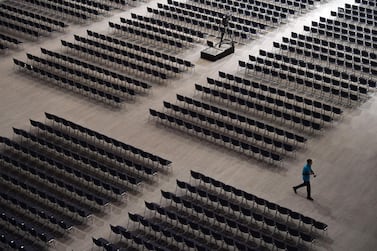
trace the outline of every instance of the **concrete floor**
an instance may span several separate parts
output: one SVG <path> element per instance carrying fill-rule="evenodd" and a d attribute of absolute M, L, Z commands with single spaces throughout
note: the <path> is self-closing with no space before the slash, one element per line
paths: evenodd
<path fill-rule="evenodd" d="M 110 231 L 109 224 L 120 225 L 127 225 L 127 212 L 144 213 L 144 200 L 158 202 L 160 198 L 160 189 L 175 191 L 175 179 L 189 180 L 189 169 L 196 170 L 239 188 L 312 217 L 329 225 L 327 239 L 314 245 L 315 250 L 375 250 L 377 246 L 377 227 L 376 223 L 377 199 L 377 186 L 375 181 L 377 177 L 377 137 L 377 101 L 374 95 L 361 105 L 345 111 L 343 118 L 324 130 L 322 134 L 311 138 L 306 149 L 299 150 L 295 159 L 286 160 L 283 167 L 272 167 L 242 155 L 199 139 L 192 137 L 149 120 L 149 108 L 162 109 L 162 100 L 174 102 L 176 93 L 194 96 L 194 83 L 205 84 L 207 76 L 216 77 L 219 70 L 236 73 L 239 59 L 247 60 L 249 54 L 256 55 L 259 49 L 271 50 L 273 41 L 281 41 L 281 36 L 289 36 L 291 31 L 301 32 L 304 24 L 309 25 L 312 20 L 318 20 L 320 16 L 329 16 L 331 10 L 336 10 L 338 6 L 344 6 L 345 1 L 334 0 L 319 4 L 316 8 L 306 14 L 289 19 L 288 23 L 244 45 L 237 46 L 235 54 L 214 63 L 200 59 L 200 51 L 204 46 L 198 45 L 179 54 L 184 58 L 192 61 L 196 66 L 194 71 L 187 72 L 165 85 L 153 84 L 151 95 L 138 97 L 135 102 L 126 103 L 122 109 L 113 109 L 89 100 L 71 92 L 45 85 L 25 74 L 20 74 L 13 65 L 12 58 L 26 59 L 26 51 L 40 56 L 40 47 L 60 51 L 60 39 L 73 40 L 73 34 L 86 35 L 87 29 L 106 33 L 108 20 L 119 22 L 119 16 L 126 17 L 130 15 L 130 9 L 115 14 L 88 25 L 73 25 L 64 33 L 55 33 L 49 38 L 36 42 L 24 44 L 19 50 L 0 55 L 0 128 L 2 136 L 12 136 L 12 126 L 27 129 L 29 117 L 35 120 L 44 120 L 44 112 L 53 113 L 173 161 L 172 172 L 166 175 L 160 175 L 157 184 L 144 186 L 142 196 L 130 196 L 125 204 L 114 206 L 105 216 L 95 217 L 92 225 L 77 228 L 64 240 L 58 241 L 54 249 L 82 251 L 92 249 L 91 237 L 109 237 Z M 301 169 L 308 157 L 314 159 L 313 168 L 318 177 L 312 180 L 312 193 L 314 203 L 305 199 L 305 192 L 301 189 L 296 196 L 291 187 L 301 182 Z M 133 8 L 133 12 L 143 14 L 146 10 L 146 5 L 155 6 L 158 1 L 152 1 Z"/>

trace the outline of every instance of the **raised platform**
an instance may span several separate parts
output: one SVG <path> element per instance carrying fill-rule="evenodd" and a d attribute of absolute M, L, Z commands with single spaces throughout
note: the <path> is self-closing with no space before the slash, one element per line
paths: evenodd
<path fill-rule="evenodd" d="M 216 61 L 229 55 L 233 53 L 234 53 L 234 45 L 230 44 L 225 44 L 225 43 L 220 46 L 219 48 L 217 43 L 216 46 L 207 48 L 202 51 L 201 52 L 201 58 L 211 61 Z"/>

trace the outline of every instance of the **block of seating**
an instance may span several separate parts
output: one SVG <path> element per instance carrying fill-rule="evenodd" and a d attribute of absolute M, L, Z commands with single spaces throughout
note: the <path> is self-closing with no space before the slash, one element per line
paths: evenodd
<path fill-rule="evenodd" d="M 194 39 L 199 41 L 200 37 L 202 39 L 204 38 L 204 34 L 201 32 L 194 29 L 188 28 L 182 25 L 176 24 L 162 20 L 153 17 L 149 17 L 132 13 L 131 12 L 131 17 L 134 19 L 157 25 L 170 29 L 178 31 L 191 36 L 198 37 L 199 39 L 198 39 Z"/>
<path fill-rule="evenodd" d="M 35 56 L 31 54 L 27 53 L 27 58 L 35 63 L 37 67 L 46 68 L 53 71 L 58 70 L 57 74 L 62 74 L 62 72 L 69 73 L 71 78 L 74 78 L 74 76 L 83 78 L 86 80 L 80 80 L 84 82 L 84 83 L 99 89 L 103 89 L 103 90 L 116 95 L 122 96 L 131 97 L 135 95 L 135 91 L 134 90 L 118 84 L 99 78 L 90 75 L 82 71 L 75 69 L 77 67 L 68 67 L 62 64 L 46 59 Z"/>
<path fill-rule="evenodd" d="M 79 221 L 75 221 L 72 217 L 62 214 L 57 215 L 55 211 L 47 206 L 32 198 L 30 198 L 21 194 L 16 190 L 7 190 L 6 192 L 4 191 L 0 192 L 0 195 L 2 199 L 17 206 L 17 205 L 24 209 L 29 211 L 33 215 L 49 221 L 53 224 L 58 226 L 65 230 L 70 230 Z M 2 154 L 1 157 L 2 160 L 6 161 L 9 159 L 14 162 L 14 158 L 9 157 Z M 20 168 L 28 168 L 24 164 L 17 161 L 16 164 L 20 166 Z"/>
<path fill-rule="evenodd" d="M 171 30 L 164 27 L 162 27 L 142 21 L 140 21 L 133 19 L 126 19 L 122 17 L 120 19 L 122 23 L 126 24 L 140 28 L 145 29 L 148 31 L 152 31 L 158 34 L 165 35 L 168 37 L 170 37 L 181 41 L 181 43 L 188 47 L 195 41 L 192 37 L 192 36 L 179 33 L 172 31 Z"/>
<path fill-rule="evenodd" d="M 304 26 L 304 30 L 309 31 L 309 29 L 311 33 L 317 34 L 321 36 L 329 37 L 335 39 L 339 39 L 343 41 L 351 43 L 355 43 L 361 46 L 371 47 L 375 49 L 377 48 L 377 43 L 374 42 L 369 35 L 364 36 L 369 38 L 370 39 L 365 39 L 363 35 L 362 37 L 357 36 L 359 33 L 352 32 L 352 31 L 348 32 L 348 29 L 340 29 L 327 30 L 333 27 L 327 24 L 324 28 L 320 27 L 312 27 Z"/>
<path fill-rule="evenodd" d="M 32 18 L 36 20 L 39 20 L 43 22 L 48 23 L 55 26 L 55 28 L 59 29 L 66 28 L 68 25 L 61 21 L 47 17 L 43 15 L 38 14 L 34 12 L 25 10 L 16 6 L 12 6 L 10 5 L 6 2 L 2 2 L 0 5 L 4 10 L 10 11 L 16 13 Z"/>
<path fill-rule="evenodd" d="M 245 203 L 240 200 L 237 202 L 217 193 L 202 185 L 196 186 L 177 180 L 177 188 L 180 194 L 161 191 L 162 197 L 161 203 L 145 202 L 147 211 L 144 215 L 129 213 L 128 217 L 129 221 L 126 227 L 110 225 L 111 232 L 119 237 L 111 242 L 103 238 L 93 239 L 95 245 L 104 248 L 108 245 L 118 248 L 129 248 L 142 246 L 157 249 L 154 245 L 158 242 L 158 250 L 170 249 L 178 246 L 182 249 L 191 248 L 198 250 L 218 250 L 223 248 L 227 250 L 236 248 L 242 250 L 259 250 L 264 248 L 298 250 L 311 246 L 314 239 L 313 232 L 310 226 L 294 224 L 286 221 L 284 217 L 278 216 L 273 212 Z M 168 237 L 161 240 L 161 235 Z M 194 172 L 194 176 L 199 173 Z M 123 236 L 126 240 L 122 241 Z"/>
<path fill-rule="evenodd" d="M 195 17 L 199 25 L 203 27 L 211 29 L 216 33 L 220 30 L 224 29 L 223 27 L 219 27 L 220 21 L 221 23 L 221 18 L 211 16 L 205 13 L 204 14 L 178 7 L 168 5 L 158 4 L 158 8 L 162 9 L 168 13 L 179 13 L 184 17 L 188 17 L 192 18 Z M 248 33 L 256 34 L 256 30 L 253 28 L 250 29 L 247 25 L 236 24 L 230 23 L 229 27 L 227 28 L 235 37 L 248 39 Z M 205 25 L 205 23 L 199 24 L 204 21 L 210 26 Z M 159 14 L 160 12 L 158 9 L 157 11 Z"/>
<path fill-rule="evenodd" d="M 107 205 L 110 201 L 109 197 L 99 195 L 88 189 L 82 188 L 74 183 L 69 181 L 67 181 L 63 178 L 45 171 L 29 165 L 28 163 L 24 163 L 18 160 L 14 156 L 10 156 L 2 155 L 1 158 L 13 168 L 18 172 L 29 176 L 38 179 L 38 177 L 46 182 L 52 184 L 50 185 L 58 184 L 60 188 L 66 189 L 71 193 L 84 198 L 82 199 L 89 198 L 94 202 L 101 206 Z"/>
<path fill-rule="evenodd" d="M 302 55 L 306 57 L 310 57 L 313 59 L 319 59 L 326 62 L 329 66 L 338 67 L 345 67 L 353 70 L 356 77 L 359 77 L 366 73 L 368 74 L 376 72 L 375 65 L 376 67 L 375 61 L 367 58 L 361 58 L 357 56 L 353 56 L 348 53 L 344 53 L 344 51 L 339 51 L 335 49 L 328 48 L 328 44 L 324 41 L 323 45 L 318 45 L 307 42 L 297 41 L 296 39 L 283 37 L 283 42 L 288 44 L 286 45 L 281 45 L 277 43 L 274 47 L 282 50 L 283 51 L 289 52 L 289 54 Z"/>
<path fill-rule="evenodd" d="M 105 42 L 105 41 L 118 48 L 124 48 L 126 47 L 131 50 L 136 52 L 145 54 L 149 56 L 149 57 L 153 57 L 157 60 L 163 59 L 167 63 L 172 63 L 176 66 L 183 70 L 186 70 L 195 66 L 194 64 L 189 61 L 182 59 L 182 58 L 166 54 L 150 48 L 142 46 L 134 42 L 126 41 L 110 36 L 98 33 L 93 31 L 87 30 L 88 36 L 93 37 L 101 41 Z"/>
<path fill-rule="evenodd" d="M 99 52 L 97 48 L 94 50 L 80 45 L 68 42 L 64 40 L 61 40 L 63 47 L 68 47 L 69 51 L 73 51 L 80 52 L 84 54 L 88 57 L 98 60 L 99 59 L 102 64 L 106 64 L 110 63 L 114 64 L 122 69 L 127 68 L 136 75 L 148 76 L 156 80 L 163 81 L 167 79 L 168 77 L 166 73 L 161 71 L 158 71 L 150 67 L 145 66 L 139 63 L 137 64 L 133 63 L 135 60 L 129 57 L 126 59 L 122 59 L 120 55 L 116 56 L 109 55 L 110 53 Z"/>
<path fill-rule="evenodd" d="M 12 212 L 8 208 L 8 210 L 1 209 L 3 210 L 0 211 L 1 219 L 17 229 L 19 231 L 24 233 L 25 234 L 29 234 L 46 243 L 50 243 L 54 242 L 54 238 L 52 234 L 47 230 L 49 229 L 43 226 L 44 225 L 40 225 L 36 222 L 21 216 L 16 213 Z"/>
<path fill-rule="evenodd" d="M 35 245 L 32 240 L 25 239 L 25 238 L 22 234 L 14 232 L 11 232 L 7 230 L 1 228 L 0 233 L 0 243 L 1 243 L 6 247 L 7 247 L 18 250 L 36 251 L 41 250 L 41 247 Z"/>
<path fill-rule="evenodd" d="M 114 79 L 118 79 L 122 84 L 126 84 L 128 86 L 132 89 L 134 88 L 141 92 L 145 92 L 147 90 L 151 88 L 151 85 L 142 81 L 132 78 L 123 74 L 118 73 L 95 65 L 76 58 L 71 57 L 60 53 L 55 52 L 42 48 L 41 49 L 42 54 L 44 54 L 56 59 L 61 60 L 68 63 L 74 64 L 78 66 L 82 66 L 85 69 L 87 69 L 87 73 L 91 73 L 104 74 Z"/>
<path fill-rule="evenodd" d="M 305 65 L 309 67 L 313 66 L 313 69 L 302 68 L 304 67 L 299 65 L 299 61 L 296 60 L 295 63 L 286 63 L 279 58 L 278 60 L 271 60 L 266 58 L 256 57 L 246 68 L 260 74 L 282 78 L 282 70 L 289 76 L 288 80 L 290 84 L 292 81 L 294 85 L 303 85 L 312 92 L 316 91 L 329 93 L 330 98 L 335 101 L 341 103 L 345 99 L 348 104 L 352 101 L 359 101 L 359 91 L 358 84 L 353 81 L 360 79 L 364 79 L 359 82 L 371 82 L 371 80 L 367 80 L 363 78 L 359 78 L 354 75 L 320 66 L 316 68 L 313 64 L 306 63 L 301 60 Z M 357 91 L 351 91 L 349 85 L 356 85 L 352 88 Z M 307 81 L 301 81 L 303 78 L 312 79 Z M 339 76 L 334 76 L 334 72 L 339 73 Z M 345 84 L 340 86 L 340 82 Z M 338 99 L 334 100 L 334 97 L 338 97 Z M 324 69 L 328 70 L 327 74 Z M 296 80 L 300 78 L 300 82 Z M 322 86 L 328 87 L 326 89 Z M 280 68 L 280 74 L 278 71 Z M 295 65 L 296 61 L 297 65 Z"/>
<path fill-rule="evenodd" d="M 246 88 L 253 88 L 253 90 L 257 92 L 266 94 L 266 96 L 272 96 L 279 97 L 290 100 L 294 101 L 294 105 L 303 105 L 303 104 L 307 107 L 312 108 L 312 110 L 319 110 L 323 113 L 328 114 L 332 116 L 338 116 L 342 115 L 343 111 L 342 109 L 336 106 L 327 104 L 325 103 L 309 97 L 305 97 L 299 94 L 292 92 L 279 88 L 273 86 L 267 85 L 256 80 L 251 80 L 243 78 L 239 76 L 224 72 L 219 71 L 219 77 L 226 80 L 237 84 L 242 86 Z M 214 83 L 218 81 L 214 79 L 207 77 L 207 83 L 213 82 Z M 261 49 L 261 54 L 263 54 L 262 51 Z M 270 52 L 266 52 L 267 54 Z"/>
<path fill-rule="evenodd" d="M 252 112 L 256 114 L 260 114 L 262 116 L 269 116 L 275 120 L 280 120 L 293 126 L 297 125 L 302 129 L 309 129 L 310 131 L 314 130 L 318 131 L 322 129 L 323 125 L 317 122 L 308 120 L 309 119 L 299 117 L 290 113 L 291 110 L 292 112 L 294 107 L 285 102 L 282 103 L 281 108 L 273 108 L 269 105 L 260 104 L 260 102 L 255 102 L 224 92 L 210 89 L 210 88 L 195 84 L 195 90 L 200 93 L 202 93 L 202 96 L 206 96 L 213 99 L 214 98 L 223 103 L 226 102 L 226 104 L 232 106 L 236 105 L 240 108 L 245 110 L 248 112 Z M 279 107 L 279 105 L 276 106 Z"/>
<path fill-rule="evenodd" d="M 55 124 L 55 123 L 61 127 L 66 129 L 73 133 L 83 136 L 86 138 L 90 138 L 95 144 L 100 144 L 104 146 L 110 147 L 110 150 L 114 148 L 122 154 L 128 154 L 147 163 L 150 162 L 156 167 L 169 168 L 172 163 L 171 161 L 151 153 L 145 151 L 141 149 L 125 143 L 95 131 L 63 118 L 53 114 L 49 113 L 45 113 L 46 118 Z"/>
<path fill-rule="evenodd" d="M 349 89 L 349 85 L 352 84 L 357 86 L 366 84 L 367 86 L 371 85 L 375 85 L 375 81 L 373 79 L 357 76 L 352 73 L 348 73 L 344 70 L 340 70 L 334 69 L 314 63 L 306 62 L 302 60 L 298 60 L 291 56 L 287 56 L 277 53 L 271 53 L 272 59 L 259 57 L 249 56 L 249 59 L 253 62 L 264 65 L 271 66 L 271 65 L 275 68 L 280 68 L 283 70 L 288 70 L 292 73 L 296 73 L 300 75 L 306 75 L 307 77 L 314 76 L 314 79 L 320 81 L 326 77 L 330 79 L 332 85 L 339 86 L 344 89 Z M 303 68 L 306 68 L 305 72 Z M 298 71 L 304 71 L 304 73 Z"/>
<path fill-rule="evenodd" d="M 72 158 L 77 165 L 82 165 L 86 167 L 89 172 L 94 173 L 103 173 L 102 176 L 107 175 L 109 180 L 114 182 L 119 179 L 123 182 L 126 182 L 133 186 L 137 186 L 141 184 L 142 179 L 127 172 L 125 170 L 119 169 L 112 165 L 102 163 L 92 159 L 91 157 L 91 153 L 86 152 L 85 154 L 77 151 L 79 149 L 71 149 L 72 145 L 66 145 L 68 146 L 58 144 L 51 140 L 48 140 L 43 138 L 19 129 L 13 131 L 20 135 L 31 142 L 33 146 L 42 147 L 46 146 L 52 153 L 57 155 L 61 154 L 68 158 Z M 95 156 L 98 149 L 93 149 Z M 63 137 L 66 135 L 62 135 Z"/>
<path fill-rule="evenodd" d="M 189 106 L 193 106 L 202 111 L 207 112 L 221 116 L 229 120 L 233 120 L 246 126 L 250 128 L 252 127 L 262 130 L 263 134 L 267 134 L 272 133 L 274 136 L 274 138 L 282 138 L 284 141 L 292 143 L 295 145 L 299 144 L 304 144 L 307 142 L 307 138 L 303 136 L 299 135 L 272 125 L 261 120 L 253 119 L 243 115 L 235 113 L 217 106 L 213 105 L 197 100 L 193 99 L 189 97 L 177 94 L 177 100 L 183 103 L 183 107 Z M 173 110 L 178 110 L 175 105 L 171 105 Z"/>
<path fill-rule="evenodd" d="M 203 138 L 210 139 L 216 143 L 219 143 L 234 150 L 242 152 L 264 161 L 270 162 L 274 162 L 278 164 L 283 160 L 282 156 L 273 151 L 268 150 L 265 148 L 261 148 L 249 143 L 244 140 L 241 140 L 237 137 L 227 135 L 216 130 L 193 123 L 187 119 L 183 119 L 172 116 L 165 113 L 150 109 L 150 115 L 154 118 L 158 120 L 162 123 L 168 124 L 178 129 L 183 130 L 190 134 Z M 223 122 L 219 122 L 216 126 L 225 128 L 225 124 Z M 262 137 L 257 138 L 262 140 Z M 232 127 L 227 127 L 230 129 Z"/>
<path fill-rule="evenodd" d="M 141 164 L 125 157 L 116 152 L 109 150 L 104 147 L 95 145 L 94 143 L 89 142 L 85 139 L 75 136 L 65 132 L 59 128 L 54 128 L 40 122 L 31 120 L 31 125 L 37 129 L 44 133 L 48 133 L 48 136 L 54 137 L 54 139 L 57 138 L 61 141 L 62 144 L 66 143 L 73 144 L 77 146 L 87 150 L 106 158 L 110 160 L 118 162 L 118 164 L 124 165 L 132 171 L 137 173 L 140 175 L 156 175 L 158 170 L 145 164 Z M 132 183 L 136 183 L 135 181 Z"/>
<path fill-rule="evenodd" d="M 168 76 L 175 76 L 181 72 L 179 68 L 170 64 L 167 64 L 163 62 L 152 59 L 147 56 L 141 55 L 128 50 L 120 49 L 116 47 L 108 45 L 104 43 L 78 36 L 79 35 L 74 35 L 75 40 L 81 43 L 81 44 L 93 46 L 102 50 L 103 51 L 107 51 L 112 52 L 116 55 L 122 55 L 122 59 L 129 59 L 129 58 L 133 59 L 139 63 L 144 64 L 156 70 L 162 71 Z"/>
<path fill-rule="evenodd" d="M 289 245 L 297 249 L 306 242 L 310 244 L 314 241 L 314 237 L 306 231 L 294 225 L 289 225 L 285 220 L 277 218 L 271 215 L 256 209 L 247 205 L 242 205 L 232 202 L 213 193 L 207 192 L 206 190 L 177 180 L 178 188 L 181 189 L 180 186 L 188 188 L 182 188 L 186 195 L 178 196 L 173 193 L 162 191 L 162 197 L 168 201 L 174 207 L 179 209 L 190 210 L 195 213 L 208 218 L 209 221 L 215 219 L 215 226 L 207 225 L 215 229 L 219 225 L 226 224 L 229 232 L 227 232 L 227 228 L 223 229 L 224 236 L 232 236 L 232 238 L 240 240 L 246 245 L 248 244 L 238 236 L 234 236 L 234 231 L 242 230 L 241 232 L 249 235 L 248 239 L 254 236 L 254 248 L 258 248 L 258 242 L 268 246 L 280 246 Z M 296 242 L 291 241 L 296 239 Z"/>
<path fill-rule="evenodd" d="M 3 43 L 7 43 L 7 45 L 17 46 L 18 45 L 22 43 L 23 42 L 15 38 L 8 35 L 7 35 L 0 33 L 0 41 Z"/>
<path fill-rule="evenodd" d="M 341 90 L 335 85 L 332 87 L 330 78 L 325 77 L 324 80 L 327 84 L 315 80 L 311 80 L 314 76 L 309 73 L 309 78 L 306 76 L 294 75 L 287 73 L 277 71 L 273 69 L 269 66 L 264 66 L 256 65 L 252 63 L 247 63 L 240 60 L 239 62 L 239 66 L 246 69 L 246 71 L 254 71 L 258 73 L 278 78 L 282 81 L 284 85 L 293 84 L 297 88 L 304 85 L 308 92 L 313 93 L 317 93 L 319 98 L 323 99 L 340 104 L 349 105 L 353 102 L 357 102 L 361 100 L 358 93 L 354 93 L 347 90 Z M 356 92 L 357 89 L 361 94 L 361 88 L 354 88 Z M 323 78 L 317 74 L 316 75 L 319 79 Z M 346 103 L 342 102 L 344 99 L 349 102 Z M 363 90 L 367 90 L 365 87 Z M 300 69 L 300 73 L 302 72 Z"/>
<path fill-rule="evenodd" d="M 206 14 L 197 13 L 193 11 L 179 10 L 177 8 L 168 6 L 169 10 L 161 9 L 154 9 L 147 7 L 148 11 L 162 17 L 166 17 L 166 20 L 175 20 L 181 22 L 185 22 L 192 25 L 191 27 L 193 28 L 195 27 L 202 32 L 217 36 L 220 34 L 218 33 L 225 31 L 225 29 L 219 26 L 220 22 L 220 19 Z M 233 35 L 236 40 L 236 37 L 239 41 L 246 40 L 250 38 L 248 32 L 254 34 L 256 33 L 254 28 L 250 28 L 246 26 L 237 25 L 237 27 L 232 24 L 227 28 Z M 243 30 L 243 26 L 245 30 Z"/>
<path fill-rule="evenodd" d="M 250 32 L 251 35 L 255 35 L 258 29 L 259 32 L 267 27 L 265 26 L 267 25 L 260 23 L 260 22 L 241 17 L 239 15 L 235 15 L 231 17 L 231 18 L 229 26 L 231 28 L 237 28 L 237 30 L 241 31 Z M 213 8 L 210 9 L 202 6 L 196 5 L 191 4 L 187 2 L 185 3 L 175 1 L 171 1 L 169 0 L 167 4 L 171 5 L 191 11 L 198 12 L 202 14 L 206 14 L 220 19 L 224 16 L 223 15 L 221 11 L 214 10 Z M 213 21 L 210 17 L 208 20 L 217 24 L 218 24 L 218 19 L 213 19 Z M 166 10 L 171 10 L 171 8 L 163 7 L 167 5 L 159 5 L 162 7 Z M 248 26 L 252 26 L 254 28 L 249 29 L 244 27 Z M 241 25 L 236 27 L 237 23 L 239 25 Z M 244 26 L 243 27 L 244 23 L 246 26 Z"/>
<path fill-rule="evenodd" d="M 146 29 L 139 28 L 131 25 L 124 25 L 116 24 L 112 22 L 109 22 L 110 29 L 111 28 L 112 28 L 117 32 L 119 32 L 128 36 L 134 37 L 142 41 L 146 41 L 154 43 L 156 45 L 161 46 L 164 44 L 169 48 L 178 50 L 179 49 L 183 48 L 183 46 L 182 42 L 173 38 L 173 39 L 169 38 L 165 36 L 152 31 L 145 31 Z"/>
<path fill-rule="evenodd" d="M 310 233 L 311 232 L 316 229 L 322 231 L 326 231 L 328 226 L 323 222 L 312 219 L 312 224 L 308 226 L 304 226 L 306 220 L 307 221 L 309 217 L 301 214 L 290 209 L 284 207 L 277 204 L 256 196 L 245 191 L 236 188 L 197 171 L 190 170 L 191 177 L 194 181 L 197 186 L 213 192 L 217 194 L 221 197 L 225 196 L 229 201 L 236 202 L 241 205 L 243 204 L 259 208 L 261 211 L 263 208 L 263 213 L 266 213 L 278 218 L 283 217 L 281 220 L 286 221 L 286 218 L 293 218 L 290 220 L 298 221 L 295 226 L 299 228 L 301 227 L 305 230 L 309 226 Z M 298 218 L 293 216 L 299 214 Z M 273 210 L 277 210 L 277 212 L 273 212 Z"/>
<path fill-rule="evenodd" d="M 289 43 L 289 45 L 285 46 L 274 41 L 274 47 L 282 50 L 291 52 L 297 55 L 302 55 L 306 58 L 319 59 L 335 66 L 344 66 L 353 70 L 360 76 L 363 74 L 377 74 L 377 70 L 375 69 L 377 65 L 377 61 L 371 58 L 361 57 L 358 55 L 350 52 L 346 52 L 338 50 L 336 45 L 332 43 L 332 49 L 325 45 L 317 45 L 305 40 L 305 37 L 301 37 L 302 34 L 293 33 L 292 36 L 299 37 L 303 38 L 303 41 L 292 38 L 288 39 L 288 38 L 283 37 L 283 43 Z M 369 86 L 374 86 L 375 84 L 370 83 Z M 364 54 L 368 56 L 368 53 Z"/>
<path fill-rule="evenodd" d="M 27 27 L 31 29 L 37 29 L 38 32 L 46 34 L 46 32 L 49 33 L 53 31 L 53 28 L 49 25 L 47 25 L 39 23 L 32 21 L 31 20 L 16 16 L 17 14 L 16 15 L 10 14 L 5 11 L 0 10 L 0 17 L 4 18 L 4 21 L 8 20 L 14 22 L 15 22 L 15 24 L 19 23 L 21 25 Z"/>
<path fill-rule="evenodd" d="M 249 101 L 254 101 L 264 105 L 270 105 L 275 108 L 283 108 L 282 112 L 294 111 L 295 114 L 301 115 L 301 118 L 305 118 L 309 117 L 308 120 L 313 121 L 319 120 L 322 124 L 325 122 L 332 122 L 332 116 L 328 115 L 323 111 L 318 112 L 304 107 L 299 104 L 298 105 L 293 102 L 292 103 L 292 99 L 288 100 L 285 97 L 284 99 L 279 96 L 271 96 L 263 94 L 257 91 L 251 90 L 248 88 L 239 87 L 239 86 L 220 81 L 210 81 L 209 84 L 215 86 L 215 88 L 210 90 L 212 92 L 218 89 L 224 93 L 230 93 L 236 96 L 243 97 Z"/>
<path fill-rule="evenodd" d="M 45 182 L 38 181 L 37 179 L 33 180 L 31 177 L 26 180 L 24 176 L 18 177 L 15 174 L 12 176 L 8 172 L 8 176 L 13 177 L 16 180 L 15 185 L 22 187 L 26 191 L 31 192 L 35 194 L 38 193 L 38 196 L 43 199 L 47 199 L 54 204 L 59 207 L 67 209 L 78 216 L 85 218 L 90 217 L 94 212 L 98 210 L 95 204 L 101 204 L 102 207 L 108 203 L 106 203 L 87 199 L 81 198 L 75 198 L 70 194 L 68 190 L 63 191 L 57 188 L 53 189 L 49 186 L 43 185 Z M 35 156 L 39 158 L 43 158 L 47 154 L 43 155 L 43 150 L 34 150 L 34 148 L 30 146 L 24 146 L 17 143 L 1 136 L 1 143 L 5 144 L 10 150 L 20 149 L 26 154 L 30 156 Z M 88 181 L 84 179 L 86 184 L 93 180 Z M 103 187 L 102 193 L 105 193 L 105 188 Z M 98 199 L 103 199 L 99 196 L 97 196 Z M 54 158 L 48 158 L 54 161 Z M 85 191 L 81 189 L 83 194 Z M 83 175 L 81 173 L 76 175 Z M 112 186 L 116 188 L 116 185 Z"/>
<path fill-rule="evenodd" d="M 106 92 L 75 81 L 50 72 L 36 66 L 33 66 L 17 59 L 13 59 L 14 64 L 21 69 L 36 75 L 41 78 L 46 77 L 54 84 L 70 89 L 76 92 L 85 94 L 92 98 L 94 98 L 103 101 L 108 104 L 118 107 L 120 106 L 122 101 L 120 97 Z"/>
<path fill-rule="evenodd" d="M 30 29 L 26 27 L 23 25 L 14 24 L 13 22 L 3 21 L 5 20 L 0 20 L 0 26 L 2 26 L 13 32 L 15 32 L 18 34 L 23 35 L 23 34 L 29 37 L 34 38 L 38 38 L 40 35 L 40 33 L 32 29 Z"/>
<path fill-rule="evenodd" d="M 272 135 L 260 132 L 258 127 L 249 127 L 247 128 L 243 127 L 237 123 L 229 123 L 228 120 L 223 119 L 223 116 L 219 116 L 207 115 L 207 113 L 198 111 L 194 111 L 193 109 L 181 107 L 164 101 L 164 108 L 173 112 L 175 116 L 178 116 L 183 119 L 187 119 L 195 123 L 200 123 L 201 126 L 205 126 L 211 129 L 216 129 L 220 131 L 224 128 L 228 131 L 222 132 L 234 137 L 238 137 L 246 142 L 265 148 L 284 153 L 288 152 L 292 152 L 296 150 L 296 146 L 277 137 L 273 133 Z"/>
<path fill-rule="evenodd" d="M 260 27 L 272 26 L 277 25 L 279 21 L 277 17 L 271 16 L 273 15 L 273 11 L 272 10 L 268 10 L 268 11 L 271 15 L 267 14 L 265 9 L 260 8 L 257 6 L 253 5 L 249 5 L 249 8 L 245 7 L 237 7 L 228 5 L 226 2 L 220 3 L 208 1 L 193 1 L 199 3 L 199 6 L 211 6 L 211 8 L 213 12 L 213 7 L 219 10 L 214 10 L 218 13 L 221 13 L 220 9 L 225 10 L 226 10 L 230 12 L 234 12 L 236 15 L 233 16 L 242 16 L 241 18 L 245 20 L 245 19 L 252 20 L 256 22 L 260 23 L 263 25 Z M 220 14 L 219 17 L 221 17 Z M 237 18 L 234 19 L 237 20 Z"/>
<path fill-rule="evenodd" d="M 83 182 L 91 182 L 96 186 L 103 192 L 108 191 L 107 194 L 124 195 L 126 191 L 125 188 L 111 184 L 106 181 L 101 181 L 101 179 L 94 176 L 90 175 L 85 171 L 81 171 L 80 168 L 73 166 L 64 164 L 64 163 L 57 159 L 46 155 L 45 153 L 36 151 L 30 148 L 22 146 L 19 144 L 6 138 L 0 138 L 1 142 L 11 149 L 24 152 L 24 153 L 28 154 L 37 160 L 42 161 L 44 164 L 49 165 L 56 171 L 61 172 L 67 175 L 72 174 Z M 86 218 L 90 215 L 85 211 L 81 210 L 77 210 L 69 205 L 68 204 L 68 208 L 71 212 L 76 213 L 82 217 Z M 88 200 L 92 199 L 94 197 L 87 197 Z M 70 188 L 67 186 L 68 192 Z M 33 190 L 35 188 L 29 187 Z"/>

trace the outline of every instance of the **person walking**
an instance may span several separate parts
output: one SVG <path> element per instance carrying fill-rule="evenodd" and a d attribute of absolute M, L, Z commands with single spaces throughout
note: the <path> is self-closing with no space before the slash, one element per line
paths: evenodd
<path fill-rule="evenodd" d="M 314 175 L 312 176 L 316 177 L 316 175 L 312 169 L 312 162 L 314 162 L 310 159 L 308 159 L 307 162 L 308 163 L 304 166 L 302 171 L 303 183 L 299 185 L 293 187 L 294 192 L 297 193 L 297 189 L 306 186 L 307 190 L 307 199 L 313 201 L 313 199 L 311 196 L 310 176 L 310 175 Z"/>

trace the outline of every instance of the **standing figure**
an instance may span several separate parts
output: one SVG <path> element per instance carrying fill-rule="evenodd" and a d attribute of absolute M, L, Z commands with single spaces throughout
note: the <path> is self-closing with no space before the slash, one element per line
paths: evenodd
<path fill-rule="evenodd" d="M 313 199 L 311 196 L 310 176 L 310 175 L 316 176 L 311 167 L 312 165 L 312 160 L 308 158 L 307 163 L 303 168 L 302 175 L 303 179 L 303 183 L 299 185 L 293 187 L 294 192 L 297 193 L 297 189 L 302 187 L 306 186 L 307 190 L 307 199 L 312 201 Z"/>

